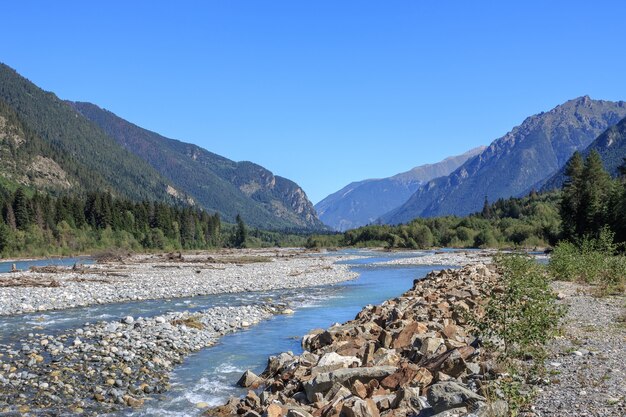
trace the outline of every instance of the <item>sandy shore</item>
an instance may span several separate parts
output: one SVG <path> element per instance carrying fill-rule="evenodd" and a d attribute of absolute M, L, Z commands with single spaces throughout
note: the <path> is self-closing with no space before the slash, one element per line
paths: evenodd
<path fill-rule="evenodd" d="M 250 291 L 262 291 L 333 284 L 356 278 L 357 274 L 350 271 L 348 266 L 334 264 L 340 260 L 350 259 L 346 256 L 320 256 L 303 250 L 282 249 L 278 250 L 257 250 L 200 252 L 177 254 L 135 255 L 128 258 L 109 262 L 83 266 L 76 269 L 58 267 L 46 272 L 25 272 L 5 274 L 0 278 L 0 315 L 7 315 L 127 301 L 158 299 Z"/>

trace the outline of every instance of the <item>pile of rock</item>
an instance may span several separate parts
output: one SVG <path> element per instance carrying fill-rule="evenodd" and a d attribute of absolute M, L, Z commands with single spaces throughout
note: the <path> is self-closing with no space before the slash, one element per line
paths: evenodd
<path fill-rule="evenodd" d="M 232 399 L 225 405 L 209 410 L 206 415 L 231 415 L 279 417 L 329 417 L 334 416 L 361 417 L 423 415 L 447 416 L 464 414 L 497 416 L 507 413 L 506 404 L 498 401 L 489 403 L 480 393 L 481 383 L 494 368 L 479 360 L 479 341 L 471 335 L 467 319 L 469 311 L 480 312 L 488 291 L 498 279 L 491 266 L 470 265 L 458 270 L 447 270 L 430 273 L 426 278 L 415 282 L 413 288 L 401 296 L 377 306 L 367 306 L 353 320 L 341 325 L 337 324 L 326 330 L 315 330 L 302 338 L 303 354 L 295 356 L 290 352 L 271 357 L 264 372 L 258 377 L 248 371 L 241 377 L 240 385 L 251 388 L 244 399 Z M 264 386 L 259 394 L 251 389 Z"/>

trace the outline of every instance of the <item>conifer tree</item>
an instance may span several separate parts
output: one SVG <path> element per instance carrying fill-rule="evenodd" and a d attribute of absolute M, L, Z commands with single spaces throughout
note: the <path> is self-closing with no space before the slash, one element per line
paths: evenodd
<path fill-rule="evenodd" d="M 21 230 L 25 230 L 31 222 L 30 203 L 23 190 L 20 186 L 16 191 L 14 197 L 13 205 L 13 209 L 15 216 L 15 220 L 17 228 Z"/>
<path fill-rule="evenodd" d="M 563 188 L 562 200 L 560 206 L 560 213 L 562 221 L 563 234 L 565 238 L 572 238 L 576 236 L 578 231 L 578 223 L 582 220 L 581 209 L 581 205 L 583 185 L 583 177 L 584 162 L 580 152 L 575 152 L 566 165 L 565 174 L 567 176 Z"/>
<path fill-rule="evenodd" d="M 613 184 L 610 176 L 604 167 L 600 156 L 598 152 L 593 150 L 586 159 L 583 171 L 583 189 L 581 203 L 582 208 L 584 212 L 584 220 L 579 231 L 579 235 L 590 235 L 596 237 L 599 233 L 601 228 L 609 223 L 609 203 L 612 192 L 612 188 Z"/>
<path fill-rule="evenodd" d="M 247 237 L 247 232 L 245 224 L 241 216 L 238 214 L 236 217 L 236 222 L 237 226 L 235 234 L 234 242 L 234 246 L 240 248 L 245 248 L 245 245 Z"/>

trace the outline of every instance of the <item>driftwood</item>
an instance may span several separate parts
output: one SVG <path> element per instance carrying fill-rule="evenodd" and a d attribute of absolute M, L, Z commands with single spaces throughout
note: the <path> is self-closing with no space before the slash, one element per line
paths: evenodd
<path fill-rule="evenodd" d="M 0 277 L 0 287 L 60 287 L 60 283 L 53 279 L 39 277 L 33 276 L 21 276 L 17 278 L 15 277 Z"/>

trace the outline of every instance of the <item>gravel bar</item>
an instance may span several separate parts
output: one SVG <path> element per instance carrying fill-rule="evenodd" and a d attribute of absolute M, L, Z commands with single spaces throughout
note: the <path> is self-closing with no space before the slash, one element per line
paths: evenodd
<path fill-rule="evenodd" d="M 160 299 L 227 293 L 297 288 L 333 284 L 356 278 L 357 274 L 350 271 L 348 265 L 337 265 L 336 261 L 351 259 L 347 256 L 318 255 L 302 250 L 285 249 L 271 251 L 255 250 L 183 253 L 179 254 L 137 255 L 116 261 L 69 268 L 57 268 L 51 272 L 42 270 L 3 274 L 2 279 L 12 281 L 11 286 L 3 285 L 0 294 L 0 316 L 129 301 Z"/>

